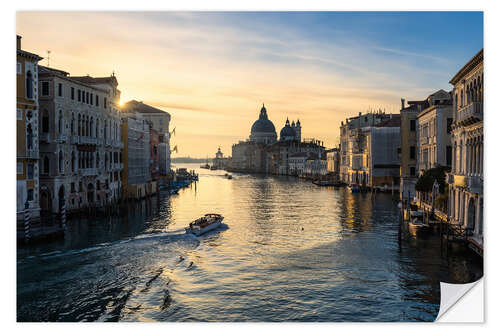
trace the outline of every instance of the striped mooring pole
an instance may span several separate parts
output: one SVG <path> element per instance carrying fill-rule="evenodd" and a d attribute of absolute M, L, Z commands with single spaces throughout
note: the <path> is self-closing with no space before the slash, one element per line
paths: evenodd
<path fill-rule="evenodd" d="M 66 231 L 66 215 L 65 198 L 63 197 L 61 197 L 61 226 L 64 232 L 65 229 Z"/>
<path fill-rule="evenodd" d="M 31 236 L 30 229 L 30 225 L 31 215 L 29 209 L 29 203 L 27 199 L 25 203 L 24 218 L 24 225 L 25 241 L 27 242 L 30 240 Z"/>

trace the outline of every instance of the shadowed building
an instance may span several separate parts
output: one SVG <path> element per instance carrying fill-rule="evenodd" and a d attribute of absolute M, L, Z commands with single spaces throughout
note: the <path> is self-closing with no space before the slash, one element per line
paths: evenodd
<path fill-rule="evenodd" d="M 38 84 L 38 63 L 42 58 L 35 54 L 25 51 L 21 49 L 21 36 L 17 35 L 17 40 L 17 70 L 16 74 L 17 90 L 16 153 L 17 151 L 16 169 L 17 179 L 16 202 L 17 220 L 23 220 L 26 202 L 27 204 L 32 218 L 38 218 L 40 214 L 39 179 L 39 141 L 38 137 L 39 127 Z"/>

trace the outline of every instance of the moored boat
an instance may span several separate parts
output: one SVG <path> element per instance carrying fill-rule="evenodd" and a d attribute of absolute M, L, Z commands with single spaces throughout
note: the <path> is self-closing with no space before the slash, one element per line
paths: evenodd
<path fill-rule="evenodd" d="M 198 236 L 203 234 L 209 231 L 217 228 L 221 225 L 224 218 L 221 214 L 209 213 L 198 219 L 190 223 L 189 227 L 185 228 L 186 233 L 190 233 Z"/>
<path fill-rule="evenodd" d="M 414 236 L 418 236 L 427 233 L 430 229 L 430 228 L 429 224 L 425 223 L 423 220 L 422 216 L 417 216 L 412 219 L 412 220 L 408 222 L 409 232 Z"/>

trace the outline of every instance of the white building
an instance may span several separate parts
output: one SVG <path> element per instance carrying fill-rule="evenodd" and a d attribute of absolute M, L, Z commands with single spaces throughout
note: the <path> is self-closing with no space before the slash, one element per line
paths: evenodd
<path fill-rule="evenodd" d="M 449 213 L 451 222 L 459 225 L 467 229 L 478 246 L 482 248 L 483 240 L 483 149 L 484 145 L 483 132 L 483 100 L 484 88 L 483 65 L 483 50 L 480 50 L 449 82 L 454 86 L 453 93 L 453 109 L 452 142 L 453 151 L 452 170 L 448 175 L 449 191 Z"/>
<path fill-rule="evenodd" d="M 418 170 L 421 175 L 425 170 L 439 166 L 447 166 L 451 167 L 452 157 L 451 134 L 451 127 L 453 120 L 453 114 L 452 99 L 450 93 L 440 90 L 428 97 L 430 106 L 418 113 L 418 162 Z"/>

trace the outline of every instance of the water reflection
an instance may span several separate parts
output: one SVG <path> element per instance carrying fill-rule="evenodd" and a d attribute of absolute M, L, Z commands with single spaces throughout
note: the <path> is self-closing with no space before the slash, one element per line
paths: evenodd
<path fill-rule="evenodd" d="M 398 243 L 398 212 L 389 195 L 354 194 L 342 189 L 323 188 L 295 178 L 234 174 L 232 180 L 226 179 L 221 171 L 200 170 L 200 183 L 180 191 L 179 195 L 163 197 L 159 207 L 157 201 L 143 202 L 129 209 L 123 218 L 77 220 L 70 222 L 65 240 L 18 250 L 18 320 L 78 321 L 83 320 L 117 321 L 398 321 L 433 320 L 439 311 L 439 282 L 461 283 L 474 281 L 482 275 L 482 263 L 468 252 L 453 251 L 449 257 L 441 256 L 439 237 L 432 235 L 424 239 L 405 237 Z M 228 226 L 197 238 L 183 233 L 182 229 L 192 220 L 208 212 L 217 212 L 224 215 Z"/>

